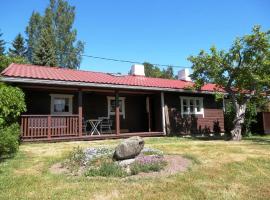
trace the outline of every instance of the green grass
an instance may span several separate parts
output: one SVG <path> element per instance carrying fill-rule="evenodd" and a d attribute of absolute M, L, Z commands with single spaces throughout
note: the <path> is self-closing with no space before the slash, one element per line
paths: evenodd
<path fill-rule="evenodd" d="M 92 177 L 59 175 L 50 173 L 49 169 L 51 165 L 60 161 L 64 158 L 71 152 L 73 148 L 79 146 L 83 148 L 93 146 L 115 146 L 120 140 L 49 143 L 24 144 L 20 146 L 19 152 L 14 158 L 5 160 L 0 163 L 0 199 L 78 199 L 82 200 L 87 199 L 246 199 L 269 199 L 270 195 L 270 136 L 265 137 L 253 137 L 245 139 L 240 142 L 232 142 L 219 140 L 211 141 L 204 141 L 172 137 L 162 138 L 149 138 L 145 140 L 147 146 L 162 150 L 166 154 L 176 154 L 183 155 L 194 162 L 200 161 L 200 164 L 192 165 L 188 171 L 167 177 L 120 178 L 110 177 Z"/>

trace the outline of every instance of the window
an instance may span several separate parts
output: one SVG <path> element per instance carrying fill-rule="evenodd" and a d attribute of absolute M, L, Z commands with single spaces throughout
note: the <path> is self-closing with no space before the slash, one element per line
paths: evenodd
<path fill-rule="evenodd" d="M 108 97 L 107 98 L 108 104 L 107 102 L 108 108 L 108 117 L 110 117 L 110 115 L 115 115 L 115 97 L 110 97 L 112 96 Z M 119 114 L 123 116 L 124 120 L 125 118 L 125 97 L 119 97 Z"/>
<path fill-rule="evenodd" d="M 60 114 L 58 115 L 65 114 L 72 114 L 72 99 L 73 95 L 55 94 L 51 94 L 51 114 Z"/>
<path fill-rule="evenodd" d="M 181 111 L 182 117 L 185 114 L 202 114 L 204 118 L 203 102 L 203 98 L 201 97 L 180 97 L 181 105 Z"/>

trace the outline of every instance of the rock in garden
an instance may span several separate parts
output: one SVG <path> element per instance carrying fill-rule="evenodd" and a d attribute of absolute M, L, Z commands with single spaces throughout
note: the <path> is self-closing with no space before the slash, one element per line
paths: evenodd
<path fill-rule="evenodd" d="M 141 137 L 137 136 L 123 140 L 116 148 L 114 154 L 114 159 L 119 160 L 123 160 L 127 159 L 134 158 L 138 155 L 139 155 L 144 146 L 144 141 Z"/>
<path fill-rule="evenodd" d="M 119 166 L 124 167 L 126 167 L 130 165 L 134 162 L 135 162 L 135 159 L 134 158 L 130 159 L 122 160 L 118 162 Z"/>

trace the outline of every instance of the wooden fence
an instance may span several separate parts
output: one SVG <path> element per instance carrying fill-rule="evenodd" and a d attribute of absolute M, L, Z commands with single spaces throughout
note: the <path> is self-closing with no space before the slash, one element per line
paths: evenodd
<path fill-rule="evenodd" d="M 22 115 L 21 118 L 21 135 L 22 139 L 30 139 L 47 138 L 49 139 L 55 137 L 79 136 L 79 115 L 60 115 L 62 116 L 56 115 L 58 116 L 52 115 Z"/>

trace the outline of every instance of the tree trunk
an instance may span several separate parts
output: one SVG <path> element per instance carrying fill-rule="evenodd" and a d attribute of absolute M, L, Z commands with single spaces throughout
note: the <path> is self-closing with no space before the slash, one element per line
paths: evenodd
<path fill-rule="evenodd" d="M 238 124 L 235 124 L 234 128 L 231 132 L 231 140 L 236 141 L 240 141 L 242 138 L 242 127 L 240 123 L 236 123 Z"/>
<path fill-rule="evenodd" d="M 236 103 L 235 106 L 236 113 L 234 121 L 234 127 L 232 131 L 231 132 L 231 140 L 236 141 L 240 141 L 242 138 L 242 125 L 244 122 L 245 115 L 246 109 L 246 103 L 240 105 Z"/>

